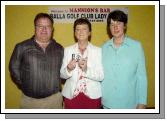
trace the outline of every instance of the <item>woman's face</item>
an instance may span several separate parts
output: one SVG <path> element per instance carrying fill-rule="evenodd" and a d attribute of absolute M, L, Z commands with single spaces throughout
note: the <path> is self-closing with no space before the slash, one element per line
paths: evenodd
<path fill-rule="evenodd" d="M 113 36 L 113 37 L 118 38 L 124 36 L 124 31 L 126 28 L 123 22 L 118 21 L 114 21 L 111 19 L 110 29 L 111 33 Z"/>
<path fill-rule="evenodd" d="M 75 29 L 75 37 L 76 37 L 78 41 L 88 41 L 89 37 L 91 33 L 87 24 L 80 24 L 82 25 L 77 25 Z"/>

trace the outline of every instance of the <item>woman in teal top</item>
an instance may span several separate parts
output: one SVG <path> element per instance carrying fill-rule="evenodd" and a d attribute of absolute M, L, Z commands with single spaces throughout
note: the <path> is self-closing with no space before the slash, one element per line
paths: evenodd
<path fill-rule="evenodd" d="M 147 101 L 147 80 L 145 64 L 145 59 L 143 49 L 139 41 L 134 40 L 126 35 L 127 16 L 124 12 L 117 10 L 115 10 L 108 15 L 107 22 L 107 26 L 109 29 L 112 36 L 111 40 L 108 40 L 102 47 L 102 52 L 104 72 L 104 79 L 102 82 L 102 100 L 103 108 L 124 109 L 133 109 L 138 108 L 142 109 L 146 107 Z"/>

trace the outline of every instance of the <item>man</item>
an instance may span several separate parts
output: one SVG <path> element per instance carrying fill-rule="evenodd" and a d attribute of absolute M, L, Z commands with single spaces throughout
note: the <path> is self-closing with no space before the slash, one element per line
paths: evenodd
<path fill-rule="evenodd" d="M 60 79 L 60 70 L 62 62 L 64 50 L 62 46 L 55 41 L 52 37 L 53 33 L 53 20 L 48 14 L 44 13 L 40 13 L 38 14 L 37 14 L 34 20 L 35 31 L 35 35 L 30 39 L 29 39 L 17 44 L 14 50 L 10 60 L 9 69 L 12 77 L 16 84 L 21 90 L 23 94 L 21 102 L 21 108 L 47 108 L 45 109 L 54 108 L 62 108 L 62 100 L 63 102 L 62 96 L 60 92 L 61 88 Z"/>
<path fill-rule="evenodd" d="M 112 39 L 108 40 L 102 47 L 102 58 L 105 78 L 102 82 L 102 98 L 103 108 L 107 108 L 124 109 L 142 109 L 146 108 L 147 100 L 147 78 L 145 64 L 145 59 L 143 49 L 139 41 L 137 41 L 129 37 L 125 34 L 127 27 L 127 16 L 123 11 L 115 10 L 108 15 L 107 22 L 108 27 L 110 32 L 112 36 Z"/>

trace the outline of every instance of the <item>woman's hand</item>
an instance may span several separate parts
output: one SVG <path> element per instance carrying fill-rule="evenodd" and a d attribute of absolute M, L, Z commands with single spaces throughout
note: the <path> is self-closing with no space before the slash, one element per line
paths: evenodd
<path fill-rule="evenodd" d="M 75 59 L 72 59 L 67 66 L 68 73 L 69 72 L 70 72 L 75 69 L 76 65 L 76 63 L 77 63 Z"/>
<path fill-rule="evenodd" d="M 85 71 L 86 73 L 87 67 L 87 58 L 83 58 L 79 60 L 78 64 L 79 66 L 82 70 L 83 71 Z"/>

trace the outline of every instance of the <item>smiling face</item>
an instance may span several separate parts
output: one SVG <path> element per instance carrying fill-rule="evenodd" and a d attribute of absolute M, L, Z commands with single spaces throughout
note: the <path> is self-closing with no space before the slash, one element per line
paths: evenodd
<path fill-rule="evenodd" d="M 120 38 L 120 37 L 124 36 L 124 34 L 126 27 L 123 22 L 117 21 L 113 21 L 111 18 L 110 29 L 112 36 L 116 38 Z"/>
<path fill-rule="evenodd" d="M 75 37 L 76 37 L 78 41 L 88 41 L 89 37 L 91 33 L 87 24 L 81 24 L 80 26 L 80 24 L 76 26 L 75 31 Z"/>
<path fill-rule="evenodd" d="M 40 18 L 36 21 L 35 30 L 35 36 L 36 40 L 37 40 L 43 43 L 46 43 L 51 39 L 53 28 L 51 21 L 47 18 Z"/>

